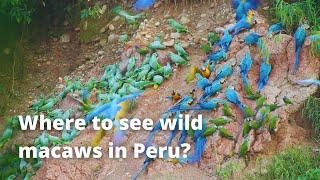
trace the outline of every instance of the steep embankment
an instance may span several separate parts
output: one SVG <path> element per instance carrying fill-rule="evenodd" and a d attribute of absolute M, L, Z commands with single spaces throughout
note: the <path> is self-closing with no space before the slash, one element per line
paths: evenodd
<path fill-rule="evenodd" d="M 278 113 L 281 119 L 276 129 L 276 133 L 272 135 L 265 129 L 258 131 L 253 131 L 249 134 L 250 154 L 263 153 L 284 147 L 289 144 L 301 142 L 305 134 L 302 128 L 288 124 L 289 116 L 300 109 L 303 101 L 317 90 L 317 86 L 312 85 L 302 86 L 291 83 L 295 79 L 316 78 L 320 70 L 319 58 L 316 58 L 309 54 L 308 49 L 310 42 L 306 42 L 302 50 L 299 70 L 295 76 L 292 75 L 293 69 L 295 50 L 293 37 L 289 35 L 278 35 L 278 40 L 270 39 L 265 39 L 271 54 L 270 61 L 273 67 L 268 85 L 260 92 L 267 97 L 267 103 L 276 103 L 283 105 L 282 97 L 286 96 L 294 100 L 294 105 L 281 107 L 271 114 Z M 151 42 L 157 33 L 161 33 L 167 46 L 172 46 L 172 39 L 179 39 L 191 56 L 191 65 L 201 65 L 206 56 L 199 47 L 199 43 L 206 41 L 207 32 L 212 31 L 221 32 L 220 22 L 227 22 L 226 27 L 235 21 L 228 22 L 232 17 L 232 12 L 225 4 L 221 5 L 214 4 L 211 8 L 209 4 L 197 5 L 184 11 L 176 10 L 170 5 L 158 4 L 154 12 L 141 26 L 132 38 L 124 47 L 122 66 L 125 67 L 129 55 L 132 51 L 135 44 L 143 46 Z M 76 159 L 70 160 L 50 158 L 44 161 L 43 165 L 37 173 L 34 179 L 129 179 L 140 169 L 143 164 L 144 158 L 135 159 L 131 156 L 133 143 L 144 143 L 148 136 L 148 131 L 131 131 L 122 145 L 130 151 L 127 159 L 109 159 L 105 156 L 100 159 Z M 239 138 L 237 143 L 222 137 L 217 133 L 207 138 L 206 149 L 201 161 L 196 165 L 182 165 L 158 159 L 153 162 L 141 176 L 143 178 L 153 178 L 172 177 L 181 179 L 188 178 L 207 179 L 211 176 L 215 164 L 223 162 L 226 157 L 235 157 L 242 142 L 242 125 L 234 121 L 224 126 L 233 136 Z M 149 118 L 155 120 L 160 118 L 162 112 L 172 105 L 171 101 L 164 99 L 173 89 L 185 94 L 191 89 L 196 88 L 196 98 L 203 92 L 196 86 L 194 81 L 187 85 L 184 80 L 189 69 L 188 65 L 174 69 L 173 75 L 160 86 L 157 90 L 153 90 L 148 96 L 144 96 L 137 99 L 138 104 L 132 116 L 140 119 Z M 228 53 L 228 60 L 235 59 L 239 64 L 246 51 L 250 51 L 253 59 L 253 66 L 248 74 L 249 80 L 255 90 L 259 73 L 259 67 L 263 60 L 257 47 L 241 44 L 236 36 L 233 40 Z M 228 85 L 234 86 L 239 94 L 243 94 L 243 86 L 239 67 L 235 67 L 233 74 L 228 78 L 223 90 L 217 97 L 224 98 L 224 93 Z M 86 130 L 82 131 L 69 145 L 74 146 L 90 146 L 95 131 L 90 125 Z M 185 21 L 185 25 L 191 30 L 190 34 L 181 33 L 176 35 L 165 21 L 169 16 L 180 21 Z M 68 96 L 59 104 L 59 108 L 66 109 L 72 107 L 77 112 L 78 103 Z M 164 145 L 169 135 L 170 131 L 160 131 L 153 140 L 160 146 Z M 263 18 L 258 18 L 258 24 L 251 31 L 266 35 L 268 25 L 264 23 Z M 220 107 L 216 112 L 200 112 L 208 119 L 222 116 L 222 111 Z M 98 65 L 87 72 L 86 77 L 94 76 L 99 77 L 103 72 L 98 70 Z M 100 145 L 104 148 L 103 153 L 106 154 L 106 148 L 112 137 L 108 133 L 102 140 Z M 164 65 L 169 59 L 165 56 L 165 52 L 173 49 L 168 48 L 164 51 L 158 51 L 160 62 Z M 231 107 L 236 115 L 236 119 L 240 121 L 242 114 L 238 108 L 232 105 Z M 240 99 L 246 104 L 254 108 L 255 102 L 244 99 Z M 226 63 L 225 61 L 217 65 L 216 70 Z M 249 32 L 245 31 L 238 36 L 243 36 Z M 78 113 L 74 113 L 75 118 L 82 115 Z M 177 143 L 178 137 L 176 137 L 172 145 Z M 192 139 L 187 139 L 188 143 L 192 144 Z"/>

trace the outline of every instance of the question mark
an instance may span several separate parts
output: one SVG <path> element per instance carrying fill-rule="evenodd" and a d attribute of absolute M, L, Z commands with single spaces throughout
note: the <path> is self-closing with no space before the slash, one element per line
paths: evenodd
<path fill-rule="evenodd" d="M 186 147 L 185 148 L 183 151 L 183 158 L 187 158 L 187 153 L 191 148 L 190 144 L 186 143 L 182 143 L 184 144 L 181 144 L 181 148 L 182 148 Z"/>

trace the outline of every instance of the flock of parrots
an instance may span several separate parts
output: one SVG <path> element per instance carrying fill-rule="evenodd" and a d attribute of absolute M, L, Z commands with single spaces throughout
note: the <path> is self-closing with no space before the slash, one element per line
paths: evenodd
<path fill-rule="evenodd" d="M 214 70 L 217 64 L 227 59 L 227 53 L 233 37 L 243 30 L 251 29 L 256 22 L 254 12 L 259 4 L 259 0 L 233 0 L 232 3 L 236 11 L 237 24 L 225 30 L 221 38 L 213 33 L 208 33 L 208 39 L 209 45 L 204 44 L 200 47 L 209 55 L 202 67 L 192 66 L 185 82 L 190 83 L 196 76 L 197 80 L 196 84 L 204 93 L 196 100 L 194 95 L 195 89 L 183 96 L 177 91 L 173 90 L 170 96 L 165 97 L 172 100 L 175 104 L 164 112 L 162 118 L 165 120 L 171 118 L 178 118 L 180 114 L 189 111 L 196 112 L 201 110 L 209 111 L 215 110 L 221 106 L 225 115 L 208 121 L 204 120 L 202 130 L 181 130 L 178 146 L 184 143 L 186 138 L 192 138 L 194 142 L 194 151 L 185 158 L 178 158 L 173 161 L 183 163 L 192 163 L 200 161 L 205 148 L 206 138 L 218 131 L 220 135 L 233 141 L 238 141 L 222 126 L 236 119 L 227 103 L 231 103 L 242 109 L 243 115 L 240 122 L 243 126 L 243 141 L 239 151 L 239 156 L 243 158 L 249 150 L 248 133 L 252 130 L 260 130 L 267 126 L 270 132 L 274 132 L 278 118 L 277 114 L 270 116 L 271 112 L 280 107 L 276 104 L 266 104 L 266 96 L 261 96 L 260 91 L 268 82 L 268 78 L 272 68 L 269 60 L 270 56 L 260 34 L 252 32 L 239 40 L 249 45 L 257 45 L 261 50 L 264 61 L 261 65 L 257 91 L 254 92 L 247 78 L 252 62 L 251 56 L 248 50 L 239 65 L 245 92 L 244 98 L 256 101 L 255 110 L 243 103 L 234 87 L 228 86 L 224 95 L 226 100 L 217 98 L 210 98 L 221 92 L 229 76 L 233 73 L 233 69 L 238 65 L 235 60 L 230 60 L 223 64 L 219 70 Z M 66 79 L 66 88 L 58 95 L 52 95 L 47 98 L 42 96 L 29 107 L 36 113 L 46 112 L 46 117 L 54 119 L 67 119 L 73 114 L 72 110 L 52 109 L 69 94 L 76 91 L 80 92 L 77 99 L 80 105 L 77 109 L 85 114 L 85 120 L 89 124 L 93 117 L 108 118 L 114 120 L 114 135 L 113 142 L 117 145 L 122 141 L 126 132 L 119 130 L 118 120 L 125 117 L 130 110 L 130 100 L 145 95 L 145 89 L 151 86 L 157 87 L 173 73 L 170 61 L 163 67 L 159 62 L 156 50 L 168 48 L 162 42 L 161 36 L 159 35 L 145 48 L 135 47 L 136 52 L 145 57 L 140 67 L 136 66 L 135 56 L 131 55 L 124 73 L 120 71 L 119 64 L 108 65 L 103 67 L 104 73 L 99 80 L 92 76 L 84 85 L 77 76 L 74 82 Z M 6 173 L 6 177 L 13 179 L 19 176 L 29 179 L 33 174 L 26 165 L 30 164 L 33 169 L 39 169 L 42 163 L 42 159 L 21 159 L 12 157 L 12 150 L 7 150 L 8 152 L 0 157 L 1 172 Z M 63 145 L 73 140 L 78 134 L 78 130 L 74 128 L 70 130 L 63 130 L 60 137 L 54 136 L 45 131 L 34 141 L 34 147 Z M 192 58 L 177 40 L 174 44 L 174 52 L 168 51 L 166 54 L 176 66 L 182 64 L 191 65 L 188 61 Z M 305 24 L 298 28 L 295 34 L 296 50 L 295 72 L 297 72 L 301 48 L 307 35 L 308 25 Z M 0 148 L 13 136 L 13 129 L 19 129 L 19 121 L 16 115 L 7 120 L 8 125 L 0 138 Z M 135 18 L 141 18 L 142 14 L 138 16 L 129 14 L 117 6 L 112 10 L 131 22 L 135 22 Z M 286 32 L 281 23 L 270 25 L 268 32 L 269 37 L 282 32 Z M 138 0 L 134 6 L 135 10 L 147 9 L 156 1 Z M 188 29 L 172 19 L 166 21 L 178 32 L 190 33 Z M 153 146 L 152 137 L 162 128 L 158 120 L 145 144 L 147 146 Z M 92 146 L 97 146 L 106 132 L 98 131 L 92 141 Z M 132 179 L 136 179 L 153 159 L 147 157 L 142 168 Z M 179 130 L 175 128 L 164 146 L 169 146 Z M 318 80 L 306 79 L 295 83 L 307 83 L 320 84 Z M 320 32 L 308 37 L 310 39 L 320 39 Z M 283 100 L 285 104 L 294 104 L 291 100 L 284 96 Z M 212 46 L 220 46 L 220 50 L 212 53 Z M 209 77 L 215 71 L 215 77 L 210 82 Z M 97 97 L 97 104 L 91 100 L 93 95 Z M 92 92 L 93 88 L 96 93 Z"/>

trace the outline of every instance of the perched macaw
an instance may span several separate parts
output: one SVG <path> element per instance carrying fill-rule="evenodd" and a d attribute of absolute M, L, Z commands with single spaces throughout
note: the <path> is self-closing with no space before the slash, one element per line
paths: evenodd
<path fill-rule="evenodd" d="M 179 55 L 169 51 L 165 54 L 176 64 L 177 67 L 179 64 L 189 64 L 184 58 Z"/>
<path fill-rule="evenodd" d="M 269 75 L 272 69 L 272 65 L 270 63 L 269 58 L 265 58 L 264 62 L 261 64 L 260 69 L 260 73 L 258 83 L 258 91 L 259 91 L 267 84 L 269 79 Z"/>
<path fill-rule="evenodd" d="M 235 19 L 238 21 L 239 21 L 244 17 L 246 17 L 248 11 L 251 10 L 256 10 L 260 4 L 260 0 L 232 0 L 231 2 L 234 9 L 236 9 L 236 15 Z"/>
<path fill-rule="evenodd" d="M 240 37 L 240 40 L 247 44 L 247 45 L 256 44 L 261 48 L 263 47 L 262 41 L 259 39 L 263 36 L 259 34 L 254 32 L 249 33 L 247 36 Z"/>
<path fill-rule="evenodd" d="M 196 77 L 198 78 L 197 84 L 199 88 L 200 87 L 202 89 L 204 89 L 211 84 L 209 80 L 198 73 L 196 73 Z"/>
<path fill-rule="evenodd" d="M 214 82 L 219 80 L 220 79 L 225 78 L 225 79 L 232 73 L 233 69 L 233 68 L 236 64 L 236 61 L 235 60 L 231 60 L 229 61 L 219 69 L 214 80 L 212 81 Z"/>
<path fill-rule="evenodd" d="M 227 53 L 223 50 L 222 49 L 209 55 L 208 58 L 209 61 L 218 61 L 223 60 L 227 58 Z"/>
<path fill-rule="evenodd" d="M 170 145 L 178 130 L 178 126 L 179 126 L 177 122 L 175 125 L 174 131 L 173 129 L 172 131 L 165 145 L 165 146 L 169 146 Z M 176 115 L 175 115 L 174 119 L 179 119 L 180 111 L 176 111 Z"/>
<path fill-rule="evenodd" d="M 248 151 L 249 151 L 248 138 L 245 138 L 239 149 L 239 156 L 241 157 L 245 156 Z"/>
<path fill-rule="evenodd" d="M 223 137 L 233 140 L 233 141 L 237 142 L 237 139 L 232 136 L 228 131 L 228 130 L 221 126 L 218 126 L 219 134 Z"/>
<path fill-rule="evenodd" d="M 218 93 L 222 88 L 222 84 L 224 84 L 226 82 L 225 79 L 221 79 L 218 81 L 216 81 L 211 84 L 211 85 L 206 87 L 202 95 L 199 99 L 200 102 L 204 101 L 211 96 L 215 94 L 219 94 Z"/>
<path fill-rule="evenodd" d="M 231 107 L 229 107 L 227 102 L 226 101 L 223 105 L 223 111 L 225 116 L 234 118 L 235 117 L 232 112 L 230 108 Z"/>
<path fill-rule="evenodd" d="M 254 18 L 254 12 L 253 10 L 249 10 L 247 14 L 247 16 L 245 16 L 233 26 L 227 30 L 230 32 L 232 32 L 232 36 L 234 36 L 238 34 L 238 33 L 244 29 L 250 29 L 254 26 L 253 25 L 257 23 L 255 19 Z"/>
<path fill-rule="evenodd" d="M 213 119 L 209 121 L 211 123 L 217 125 L 223 125 L 228 123 L 231 122 L 230 120 L 223 117 L 220 117 Z"/>
<path fill-rule="evenodd" d="M 241 61 L 240 64 L 241 74 L 246 75 L 250 69 L 252 65 L 252 61 L 250 52 L 248 51 L 245 56 Z"/>
<path fill-rule="evenodd" d="M 168 113 L 172 112 L 170 113 L 183 111 L 189 110 L 189 109 L 193 103 L 193 99 L 187 101 L 185 101 L 174 106 L 164 112 L 164 113 Z"/>
<path fill-rule="evenodd" d="M 145 159 L 144 164 L 142 167 L 138 172 L 132 179 L 132 180 L 136 180 L 141 173 L 145 170 L 148 165 L 153 159 L 153 158 L 146 157 L 146 161 Z"/>
<path fill-rule="evenodd" d="M 204 68 L 205 66 L 207 70 L 207 66 L 209 70 L 211 72 L 213 72 L 216 66 L 215 62 L 214 61 L 210 61 L 208 60 L 203 63 Z M 208 65 L 209 63 L 209 67 Z"/>
<path fill-rule="evenodd" d="M 236 105 L 239 106 L 240 109 L 244 112 L 245 112 L 244 106 L 243 105 L 238 94 L 235 90 L 234 87 L 229 86 L 226 91 L 225 94 L 225 95 L 227 99 L 227 100 Z"/>
<path fill-rule="evenodd" d="M 123 17 L 127 20 L 129 24 L 133 24 L 137 23 L 137 19 L 139 19 L 145 17 L 146 14 L 144 13 L 140 13 L 135 15 L 131 15 L 120 7 L 121 6 L 116 6 L 112 8 L 112 11 L 118 14 Z"/>
<path fill-rule="evenodd" d="M 280 33 L 282 31 L 287 32 L 284 28 L 282 24 L 283 23 L 276 23 L 269 26 L 269 27 L 267 36 L 270 37 L 271 37 L 276 34 Z"/>
<path fill-rule="evenodd" d="M 217 106 L 224 100 L 218 99 L 212 99 L 207 102 L 204 101 L 197 104 L 197 106 L 185 108 L 181 108 L 182 111 L 189 110 L 207 110 L 211 111 L 212 110 L 216 110 Z"/>
<path fill-rule="evenodd" d="M 173 19 L 168 19 L 167 22 L 178 32 L 189 32 L 189 30 L 187 28 L 180 24 L 176 21 Z"/>
<path fill-rule="evenodd" d="M 202 77 L 209 79 L 210 76 L 212 71 L 213 71 L 215 67 L 215 63 L 214 62 L 206 61 L 208 62 L 204 63 L 205 68 L 201 67 L 200 69 L 198 66 L 193 66 L 191 67 L 187 76 L 186 79 L 187 84 L 188 84 L 195 78 L 197 73 L 201 74 Z"/>
<path fill-rule="evenodd" d="M 296 57 L 294 67 L 294 75 L 298 69 L 300 55 L 301 53 L 301 49 L 307 35 L 307 31 L 310 27 L 308 26 L 310 25 L 304 24 L 303 25 L 299 27 L 296 31 L 294 36 L 295 38 L 295 44 L 296 48 L 295 49 L 296 53 Z"/>
<path fill-rule="evenodd" d="M 136 11 L 144 10 L 148 9 L 154 4 L 156 0 L 137 0 L 133 6 L 133 9 Z"/>
<path fill-rule="evenodd" d="M 191 58 L 189 55 L 181 45 L 179 41 L 176 40 L 174 43 L 174 48 L 175 50 L 179 55 L 184 57 L 188 60 L 192 59 Z"/>
<path fill-rule="evenodd" d="M 298 83 L 308 83 L 318 85 L 320 85 L 320 80 L 309 79 L 305 79 L 303 80 L 296 80 L 293 82 Z"/>
<path fill-rule="evenodd" d="M 223 36 L 221 38 L 217 43 L 217 45 L 221 45 L 220 46 L 223 50 L 227 51 L 229 50 L 229 46 L 232 40 L 232 36 L 230 35 L 229 30 L 226 29 L 224 32 Z"/>
<path fill-rule="evenodd" d="M 270 118 L 269 123 L 269 130 L 268 128 L 269 132 L 274 132 L 275 127 L 276 127 L 278 116 L 279 118 L 278 114 L 276 114 Z"/>
<path fill-rule="evenodd" d="M 173 106 L 167 111 L 169 111 L 178 109 L 182 106 L 187 106 L 189 102 L 190 106 L 191 106 L 192 103 L 190 102 L 193 102 L 194 94 L 195 90 L 194 89 L 192 90 L 186 95 L 181 99 Z"/>
<path fill-rule="evenodd" d="M 285 96 L 284 95 L 283 100 L 286 105 L 290 105 L 288 104 L 293 105 L 293 101 Z"/>
<path fill-rule="evenodd" d="M 182 98 L 181 94 L 177 91 L 175 91 L 173 90 L 170 96 L 166 96 L 167 99 L 171 99 L 172 101 L 176 102 Z"/>
<path fill-rule="evenodd" d="M 194 140 L 195 144 L 194 151 L 191 155 L 188 155 L 187 160 L 188 162 L 193 163 L 200 161 L 201 158 L 204 152 L 206 141 L 206 136 L 203 136 L 203 134 L 207 128 L 206 127 L 206 120 L 204 117 L 202 120 L 202 126 L 201 130 L 195 130 L 194 133 Z"/>

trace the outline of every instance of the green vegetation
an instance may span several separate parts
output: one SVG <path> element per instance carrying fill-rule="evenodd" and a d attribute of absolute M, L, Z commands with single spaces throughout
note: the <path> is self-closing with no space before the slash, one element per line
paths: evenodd
<path fill-rule="evenodd" d="M 254 179 L 268 180 L 271 179 L 320 179 L 320 153 L 315 153 L 312 148 L 308 147 L 296 147 L 292 148 L 288 148 L 285 152 L 281 152 L 273 156 L 267 164 L 266 167 L 266 171 L 263 172 L 261 167 L 259 172 L 254 175 L 250 174 L 249 176 Z M 260 167 L 256 167 L 257 169 Z"/>
<path fill-rule="evenodd" d="M 35 10 L 35 7 L 38 0 L 1 0 L 0 3 L 0 14 L 6 14 L 10 15 L 11 18 L 16 20 L 19 23 L 24 23 L 29 24 L 31 21 L 32 15 Z"/>
<path fill-rule="evenodd" d="M 237 162 L 233 161 L 229 161 L 222 165 L 217 165 L 215 168 L 214 175 L 219 177 L 224 180 L 228 180 L 229 179 L 234 178 L 234 174 L 239 172 L 240 168 L 240 164 Z"/>
<path fill-rule="evenodd" d="M 314 128 L 316 132 L 320 132 L 320 98 L 314 97 L 315 96 L 310 96 L 304 104 L 304 106 L 302 110 L 302 115 L 305 119 L 306 118 L 311 121 Z"/>
<path fill-rule="evenodd" d="M 303 0 L 295 1 L 291 0 L 287 1 L 283 0 L 270 0 L 271 7 L 270 10 L 269 15 L 272 19 L 273 22 L 281 22 L 286 28 L 289 32 L 294 33 L 297 28 L 304 23 L 306 23 L 310 25 L 312 33 L 320 30 L 320 1 L 316 0 Z M 313 42 L 313 53 L 320 53 L 320 42 Z"/>

